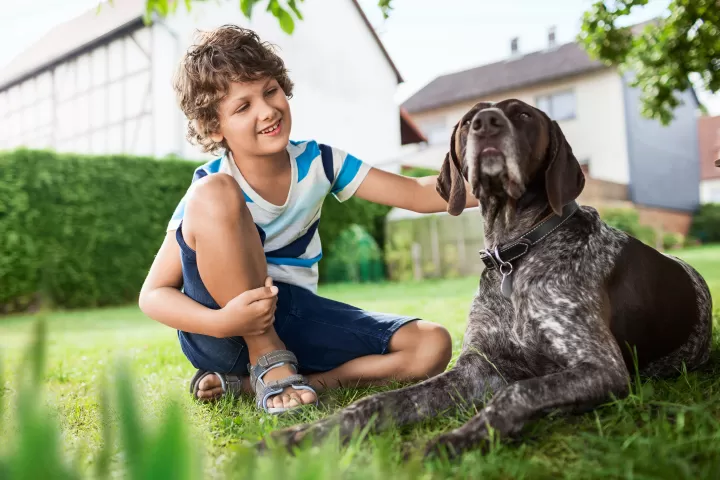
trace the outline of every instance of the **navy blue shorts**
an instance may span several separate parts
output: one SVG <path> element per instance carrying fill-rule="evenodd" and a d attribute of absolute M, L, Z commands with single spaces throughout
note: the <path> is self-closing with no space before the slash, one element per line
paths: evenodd
<path fill-rule="evenodd" d="M 301 374 L 327 371 L 358 357 L 387 352 L 391 336 L 403 325 L 418 318 L 414 317 L 371 312 L 346 304 L 319 296 L 304 288 L 285 283 L 275 282 L 279 291 L 274 327 L 280 339 L 297 357 Z M 178 331 L 179 340 L 183 352 L 194 367 L 203 370 L 240 375 L 248 375 L 247 366 L 249 362 L 248 349 L 242 337 L 219 338 L 198 334 Z M 184 242 L 181 223 L 176 232 L 176 237 L 180 246 L 184 287 L 184 294 L 207 307 L 215 309 L 220 308 L 205 288 L 198 271 L 195 251 Z"/>

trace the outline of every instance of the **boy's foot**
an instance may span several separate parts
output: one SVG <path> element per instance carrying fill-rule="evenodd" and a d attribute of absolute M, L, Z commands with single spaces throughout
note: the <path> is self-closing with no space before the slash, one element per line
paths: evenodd
<path fill-rule="evenodd" d="M 317 398 L 316 394 L 308 390 L 298 390 L 291 387 L 286 387 L 282 393 L 268 398 L 267 405 L 270 408 L 292 408 L 304 404 L 310 404 L 315 402 Z M 206 401 L 216 400 L 223 395 L 222 383 L 220 379 L 217 375 L 212 374 L 204 376 L 199 382 L 196 395 L 198 399 Z M 263 380 L 267 383 L 272 381 L 281 380 L 295 374 L 292 368 L 288 365 L 284 365 L 275 368 L 269 371 L 264 375 Z M 248 376 L 241 377 L 242 383 L 242 393 L 251 395 L 254 393 L 250 385 L 250 380 Z"/>
<path fill-rule="evenodd" d="M 247 365 L 250 372 L 250 384 L 255 394 L 258 407 L 266 409 L 270 413 L 276 413 L 317 402 L 317 395 L 313 388 L 308 384 L 306 377 L 298 374 L 298 361 L 293 353 L 282 349 L 278 349 L 259 356 L 253 365 Z M 283 390 L 276 394 L 279 389 Z"/>
<path fill-rule="evenodd" d="M 223 394 L 222 382 L 218 376 L 214 374 L 208 374 L 201 379 L 198 385 L 196 395 L 198 399 L 206 401 L 216 400 L 222 396 Z M 250 387 L 249 379 L 246 375 L 245 377 L 241 377 L 242 385 L 241 389 L 243 393 L 252 394 Z"/>
<path fill-rule="evenodd" d="M 268 398 L 267 405 L 270 408 L 292 408 L 301 405 L 314 403 L 317 399 L 316 394 L 308 390 L 299 390 L 292 387 L 286 387 L 282 393 Z M 295 373 L 291 367 L 286 365 L 275 368 L 267 372 L 263 378 L 266 383 L 287 378 Z"/>

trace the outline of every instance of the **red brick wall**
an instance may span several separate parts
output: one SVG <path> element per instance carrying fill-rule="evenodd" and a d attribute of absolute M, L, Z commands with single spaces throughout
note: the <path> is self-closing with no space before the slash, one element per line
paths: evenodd
<path fill-rule="evenodd" d="M 720 156 L 720 115 L 713 117 L 701 117 L 698 121 L 699 150 L 701 166 L 701 180 L 720 178 L 720 168 L 715 167 L 714 163 Z"/>
<path fill-rule="evenodd" d="M 680 212 L 664 209 L 636 206 L 639 212 L 639 219 L 641 224 L 650 226 L 656 229 L 660 229 L 664 233 L 672 232 L 687 235 L 692 221 L 692 214 L 688 212 Z"/>

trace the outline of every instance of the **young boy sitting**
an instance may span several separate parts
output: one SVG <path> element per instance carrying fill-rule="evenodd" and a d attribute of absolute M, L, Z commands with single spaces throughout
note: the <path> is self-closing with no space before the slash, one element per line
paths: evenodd
<path fill-rule="evenodd" d="M 181 349 L 197 371 L 189 385 L 195 397 L 206 400 L 228 393 L 254 392 L 258 408 L 274 414 L 317 401 L 317 390 L 344 385 L 380 385 L 392 379 L 412 382 L 442 373 L 451 359 L 451 338 L 444 327 L 412 317 L 370 312 L 316 295 L 318 263 L 322 255 L 318 227 L 323 200 L 331 192 L 341 203 L 354 195 L 373 202 L 420 212 L 444 212 L 447 203 L 435 192 L 435 177 L 415 179 L 376 170 L 346 152 L 311 141 L 289 141 L 292 119 L 288 102 L 293 86 L 283 62 L 253 31 L 226 25 L 201 36 L 198 44 L 187 50 L 176 75 L 175 88 L 181 108 L 188 119 L 188 138 L 207 152 L 224 152 L 221 157 L 196 169 L 189 190 L 170 220 L 165 238 L 143 286 L 139 301 L 144 314 L 177 330 Z"/>

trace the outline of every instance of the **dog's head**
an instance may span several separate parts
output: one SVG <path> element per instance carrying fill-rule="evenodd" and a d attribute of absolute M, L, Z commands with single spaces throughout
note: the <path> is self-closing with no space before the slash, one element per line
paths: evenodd
<path fill-rule="evenodd" d="M 551 207 L 556 214 L 560 214 L 564 205 L 577 198 L 584 188 L 585 180 L 582 170 L 558 124 L 541 111 L 519 100 L 509 99 L 495 104 L 483 102 L 472 107 L 455 126 L 452 133 L 449 151 L 445 158 L 437 183 L 437 191 L 448 203 L 448 213 L 459 216 L 465 206 L 466 198 L 464 179 L 468 180 L 475 198 L 495 196 L 519 200 L 531 184 L 544 183 L 546 195 Z"/>

